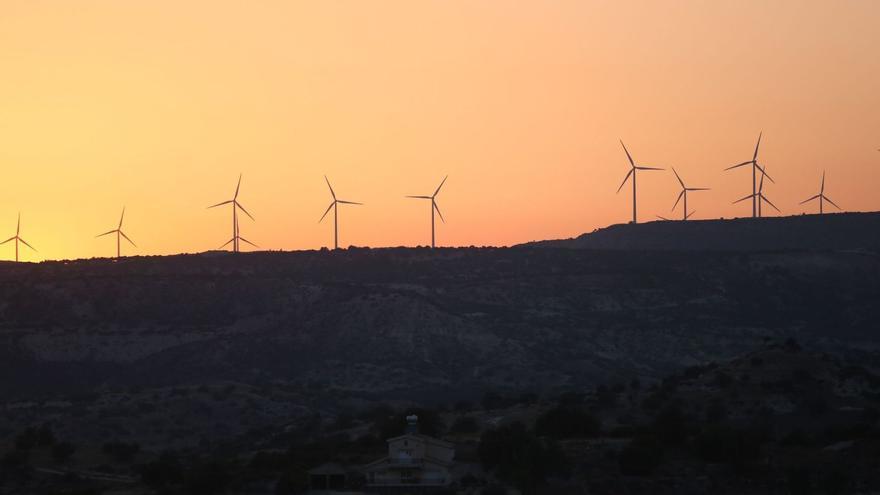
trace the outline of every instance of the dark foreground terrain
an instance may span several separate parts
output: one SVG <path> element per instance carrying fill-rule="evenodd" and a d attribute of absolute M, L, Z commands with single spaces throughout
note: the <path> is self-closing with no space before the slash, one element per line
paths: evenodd
<path fill-rule="evenodd" d="M 547 438 L 533 423 L 539 412 L 567 404 L 574 393 L 578 410 L 601 417 L 602 433 L 590 433 L 612 449 L 596 458 L 593 439 L 582 446 L 567 433 L 556 435 L 572 470 L 547 475 L 571 481 L 573 493 L 659 493 L 670 476 L 669 486 L 704 494 L 706 486 L 679 484 L 686 479 L 714 479 L 695 449 L 710 407 L 666 387 L 671 375 L 687 368 L 719 386 L 716 368 L 759 349 L 804 348 L 818 361 L 835 363 L 827 375 L 839 377 L 854 368 L 870 385 L 880 362 L 880 255 L 863 223 L 872 216 L 854 216 L 859 236 L 838 216 L 828 216 L 839 236 L 835 245 L 798 243 L 798 248 L 757 249 L 757 240 L 741 251 L 652 249 L 617 248 L 576 250 L 577 245 L 444 249 L 356 249 L 289 253 L 207 254 L 0 265 L 0 453 L 6 452 L 3 483 L 0 493 L 41 486 L 75 466 L 78 478 L 134 489 L 145 485 L 142 467 L 168 450 L 182 473 L 200 474 L 205 456 L 240 465 L 256 451 L 297 453 L 306 443 L 324 452 L 273 460 L 272 469 L 261 475 L 223 468 L 247 479 L 224 480 L 257 493 L 286 492 L 302 485 L 302 466 L 353 448 L 335 445 L 320 432 L 360 428 L 337 439 L 366 436 L 363 455 L 373 454 L 382 437 L 378 424 L 413 407 L 448 410 L 440 414 L 446 435 L 460 416 L 476 415 L 479 435 L 508 423 L 517 407 L 524 408 L 525 435 Z M 744 428 L 766 411 L 795 411 L 806 428 L 835 428 L 838 408 L 853 408 L 844 425 L 854 428 L 854 449 L 871 448 L 876 429 L 874 385 L 859 386 L 854 404 L 845 401 L 849 384 L 825 398 L 824 416 L 808 416 L 798 387 L 785 390 L 796 403 L 780 406 L 767 377 L 742 390 L 753 404 L 740 418 L 738 396 L 724 396 L 725 428 Z M 628 444 L 663 442 L 663 458 L 646 471 L 620 471 L 604 485 L 584 481 L 587 471 L 617 466 Z M 678 443 L 667 445 L 648 429 L 675 399 L 688 427 Z M 748 447 L 769 469 L 755 487 L 787 482 L 788 470 L 765 456 L 765 446 L 792 432 L 774 430 L 772 439 Z M 814 239 L 817 219 L 799 217 L 761 229 Z M 806 432 L 805 454 L 818 463 L 838 436 Z M 218 488 L 188 488 L 181 473 L 171 491 L 216 493 Z M 521 484 L 489 469 L 481 478 L 485 483 Z M 645 230 L 690 228 L 674 222 L 625 227 Z M 843 475 L 853 483 L 866 479 L 857 463 Z M 596 408 L 612 388 L 615 407 L 602 412 Z M 773 380 L 797 382 L 794 367 Z M 842 456 L 863 452 L 837 446 Z M 815 366 L 799 365 L 818 380 Z M 741 371 L 726 373 L 738 385 Z"/>

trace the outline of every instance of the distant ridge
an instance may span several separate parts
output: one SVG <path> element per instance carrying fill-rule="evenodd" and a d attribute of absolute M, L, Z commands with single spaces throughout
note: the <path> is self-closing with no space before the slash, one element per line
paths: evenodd
<path fill-rule="evenodd" d="M 597 230 L 572 239 L 540 241 L 520 245 L 525 246 L 582 249 L 628 250 L 707 251 L 754 251 L 876 249 L 880 248 L 880 212 L 869 212 L 779 217 L 679 221 L 656 221 L 640 224 L 620 224 Z"/>

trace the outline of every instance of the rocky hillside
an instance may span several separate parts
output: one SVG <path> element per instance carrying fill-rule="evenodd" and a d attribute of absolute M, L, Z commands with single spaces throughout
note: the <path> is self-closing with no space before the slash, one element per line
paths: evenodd
<path fill-rule="evenodd" d="M 27 264 L 0 265 L 0 394 L 23 398 L 124 387 L 178 386 L 230 381 L 254 385 L 282 382 L 304 393 L 333 393 L 362 397 L 417 397 L 480 394 L 486 389 L 546 390 L 593 384 L 616 378 L 655 377 L 679 367 L 734 356 L 767 338 L 794 338 L 823 350 L 831 350 L 859 361 L 878 362 L 876 322 L 880 316 L 880 257 L 868 252 L 687 253 L 655 252 L 638 254 L 581 250 L 512 248 L 508 249 L 353 249 L 337 252 L 214 254 Z"/>

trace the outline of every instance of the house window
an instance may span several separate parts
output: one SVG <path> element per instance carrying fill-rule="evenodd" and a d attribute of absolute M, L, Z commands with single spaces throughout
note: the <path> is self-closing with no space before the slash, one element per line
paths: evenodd
<path fill-rule="evenodd" d="M 413 471 L 408 469 L 403 469 L 405 470 L 401 470 L 401 482 L 404 483 L 415 483 L 416 481 Z"/>

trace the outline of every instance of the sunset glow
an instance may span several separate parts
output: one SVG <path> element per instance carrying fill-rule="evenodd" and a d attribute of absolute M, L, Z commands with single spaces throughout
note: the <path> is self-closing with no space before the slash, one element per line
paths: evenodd
<path fill-rule="evenodd" d="M 115 236 L 94 237 L 116 227 L 125 205 L 125 232 L 139 247 L 122 246 L 122 254 L 147 255 L 214 250 L 231 237 L 231 212 L 206 207 L 231 198 L 240 172 L 243 176 L 239 200 L 256 219 L 240 218 L 242 236 L 269 250 L 313 249 L 333 244 L 332 222 L 317 222 L 332 199 L 323 178 L 327 174 L 340 198 L 365 204 L 339 209 L 340 246 L 430 245 L 430 203 L 405 199 L 406 195 L 429 195 L 446 175 L 450 177 L 436 200 L 447 223 L 437 223 L 437 246 L 508 245 L 531 240 L 568 237 L 631 219 L 631 189 L 615 194 L 629 167 L 618 140 L 622 138 L 638 163 L 668 169 L 639 175 L 639 221 L 680 216 L 671 210 L 679 190 L 672 165 L 689 184 L 713 189 L 688 197 L 695 219 L 749 216 L 750 204 L 731 202 L 751 192 L 749 171 L 722 169 L 750 158 L 762 130 L 761 160 L 777 183 L 765 186 L 765 194 L 787 215 L 817 212 L 818 206 L 797 204 L 818 192 L 822 171 L 826 170 L 826 193 L 847 212 L 880 210 L 880 1 L 625 2 L 585 1 L 519 2 L 497 1 L 132 2 L 83 0 L 75 2 L 7 2 L 0 13 L 0 162 L 4 170 L 0 204 L 0 241 L 15 234 L 16 216 L 21 211 L 21 236 L 40 251 L 21 250 L 22 261 L 116 255 Z M 0 247 L 0 259 L 14 259 L 12 243 Z"/>

